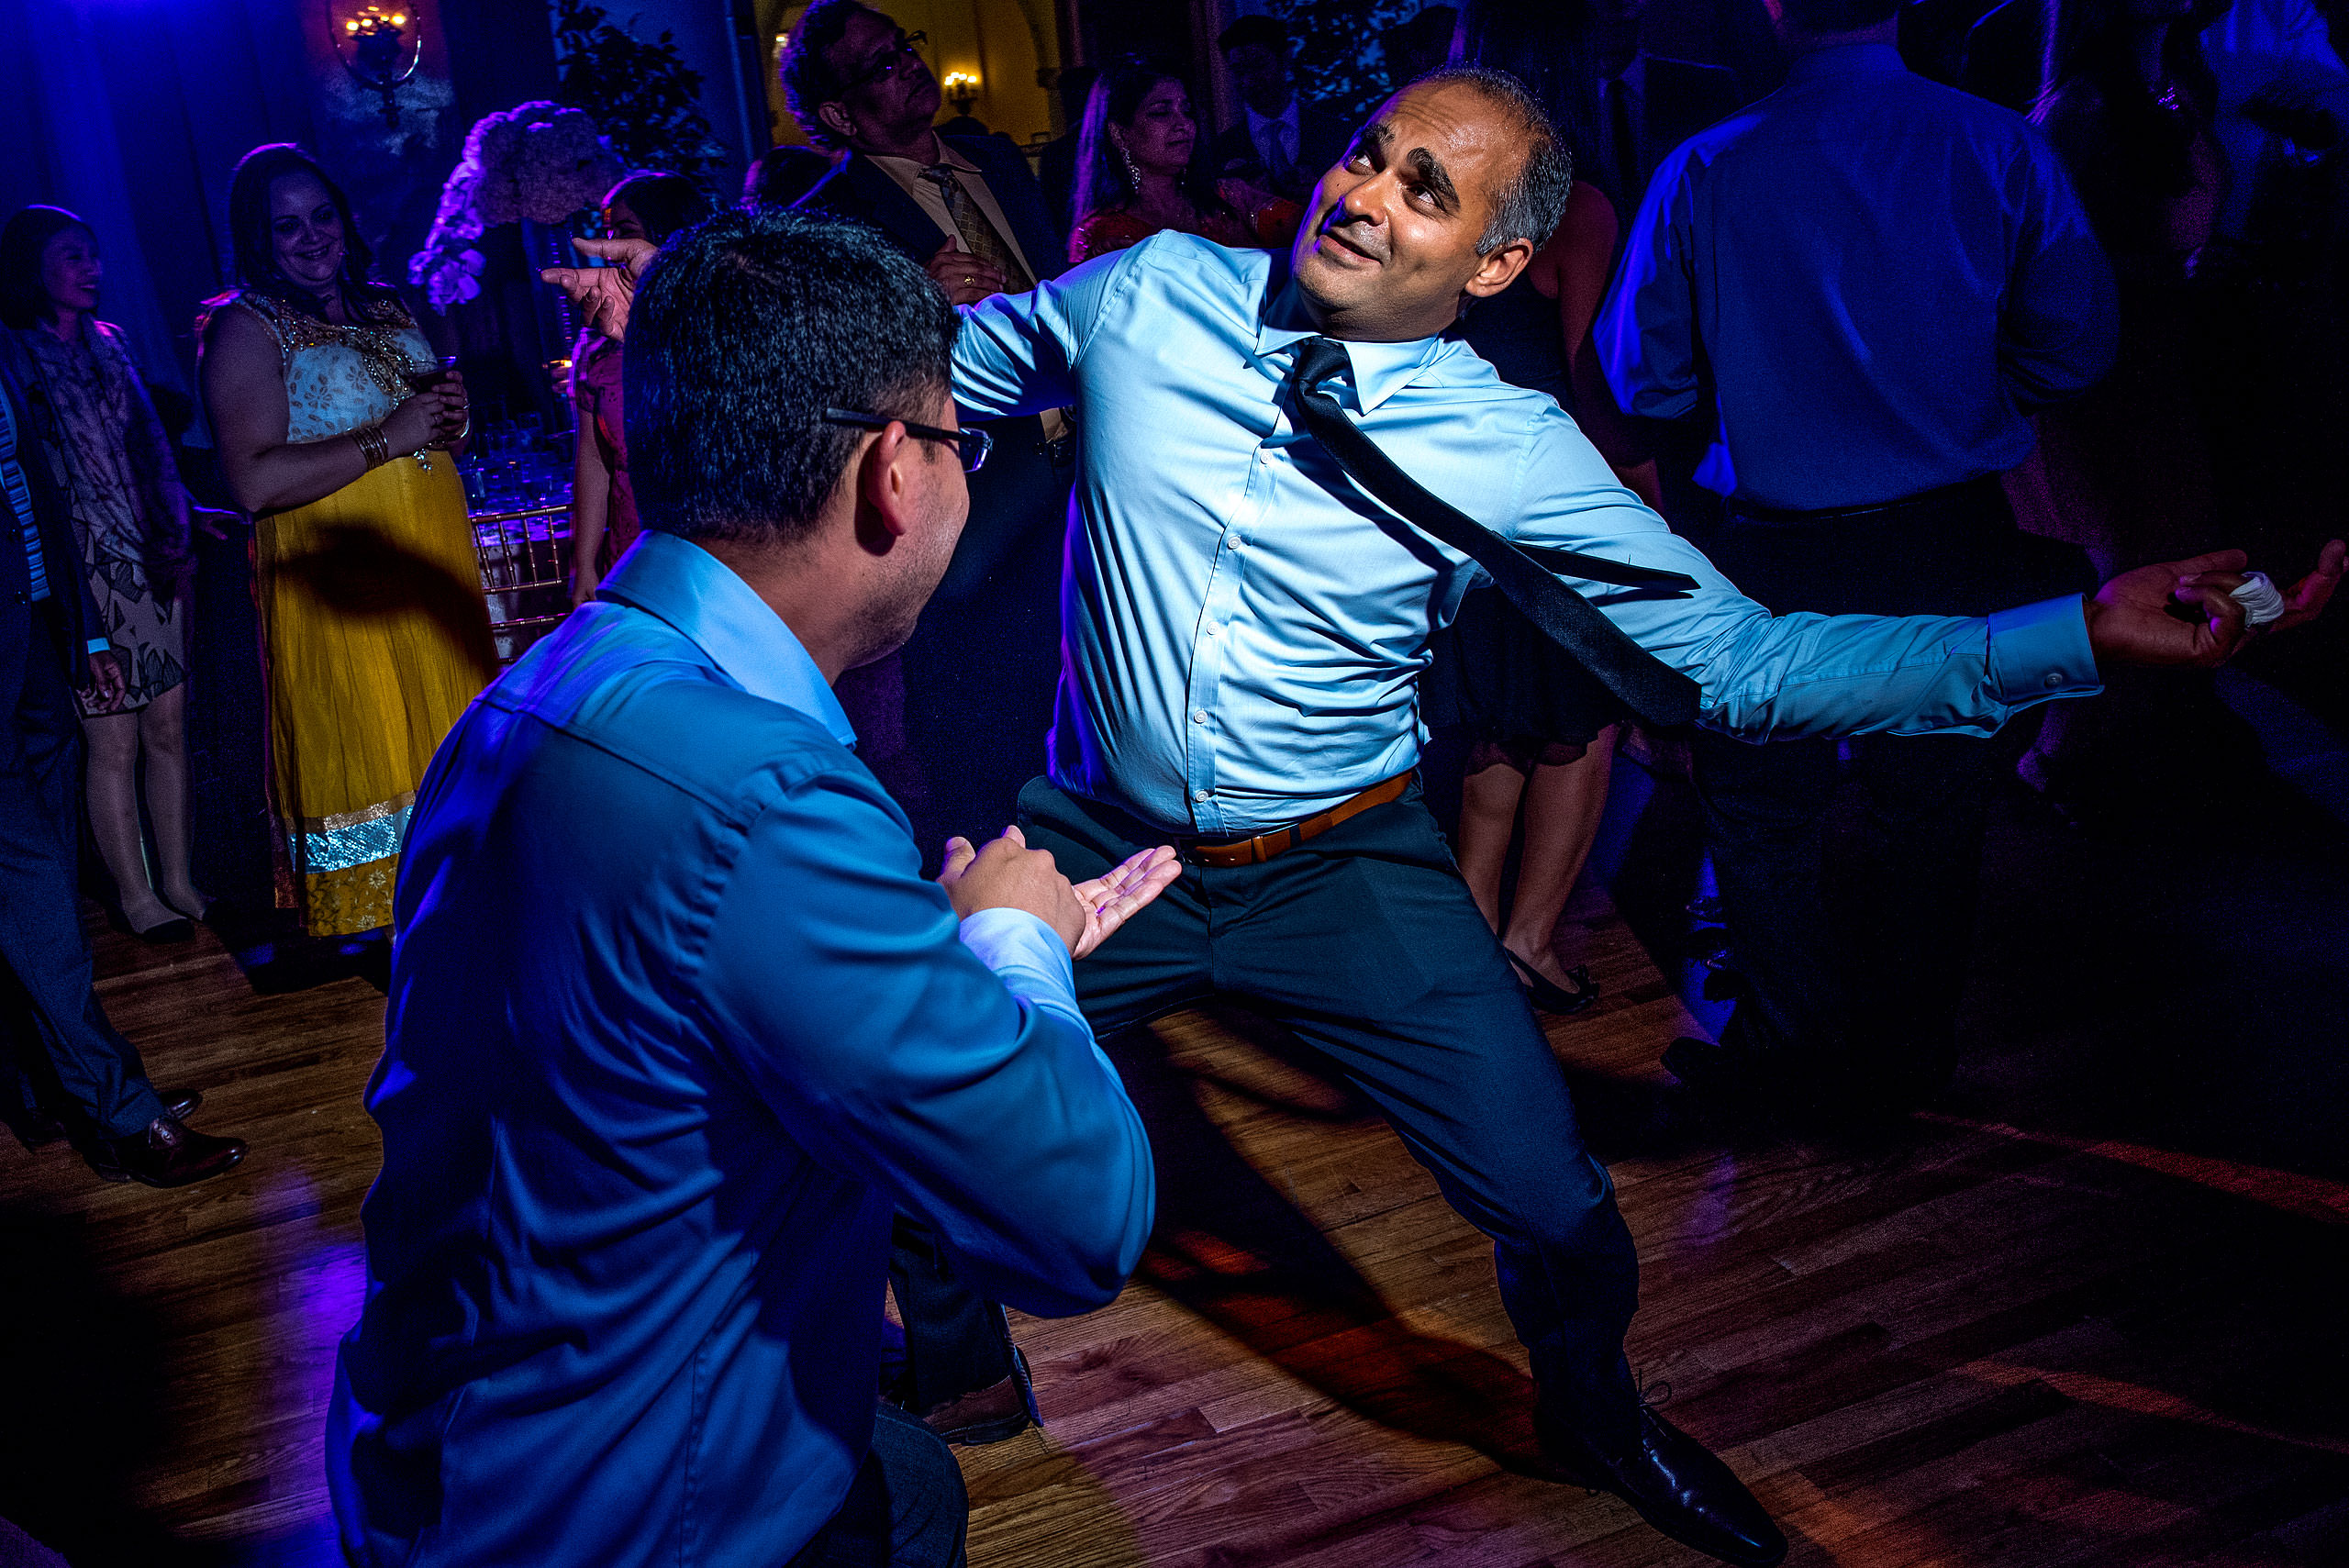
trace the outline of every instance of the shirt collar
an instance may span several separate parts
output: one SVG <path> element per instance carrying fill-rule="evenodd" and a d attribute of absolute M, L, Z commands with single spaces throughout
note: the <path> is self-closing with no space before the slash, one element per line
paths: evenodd
<path fill-rule="evenodd" d="M 1286 106 L 1280 114 L 1269 117 L 1261 115 L 1251 106 L 1245 106 L 1252 135 L 1256 128 L 1275 125 L 1297 126 L 1299 122 L 1299 103 L 1293 92 Z"/>
<path fill-rule="evenodd" d="M 1358 411 L 1367 414 L 1410 383 L 1417 373 L 1448 350 L 1448 340 L 1441 335 L 1428 338 L 1397 342 L 1341 341 L 1349 360 Z M 1260 361 L 1274 357 L 1316 333 L 1290 282 L 1275 293 L 1260 317 L 1255 355 Z M 1284 364 L 1275 373 L 1285 379 L 1288 368 Z"/>
<path fill-rule="evenodd" d="M 939 161 L 962 171 L 979 172 L 979 166 L 963 153 L 948 143 L 943 136 L 935 138 L 941 155 Z M 867 154 L 874 163 L 888 166 L 901 166 L 917 172 L 938 165 L 926 163 L 918 160 L 874 154 Z"/>
<path fill-rule="evenodd" d="M 1865 42 L 1835 45 L 1809 50 L 1796 58 L 1787 70 L 1788 82 L 1811 80 L 1829 75 L 1880 74 L 1904 72 L 1908 69 L 1895 45 Z"/>
<path fill-rule="evenodd" d="M 822 673 L 786 624 L 738 574 L 699 546 L 668 534 L 646 528 L 603 579 L 596 596 L 628 604 L 662 620 L 696 645 L 723 674 L 749 694 L 794 709 L 821 723 L 844 748 L 856 745 L 855 732 Z"/>

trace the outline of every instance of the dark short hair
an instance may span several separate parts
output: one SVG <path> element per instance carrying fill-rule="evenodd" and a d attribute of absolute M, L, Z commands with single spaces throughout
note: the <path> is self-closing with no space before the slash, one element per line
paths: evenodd
<path fill-rule="evenodd" d="M 815 0 L 793 31 L 780 59 L 779 77 L 786 106 L 812 143 L 828 150 L 842 145 L 840 139 L 821 120 L 818 111 L 823 105 L 841 101 L 849 86 L 827 57 L 829 50 L 842 39 L 851 20 L 859 13 L 879 14 L 860 0 Z"/>
<path fill-rule="evenodd" d="M 1891 20 L 1898 15 L 1901 0 L 1782 0 L 1784 20 L 1796 30 L 1816 37 L 1859 30 Z"/>
<path fill-rule="evenodd" d="M 743 202 L 747 206 L 790 206 L 829 175 L 834 165 L 831 156 L 806 145 L 784 145 L 772 148 L 752 165 L 746 177 Z"/>
<path fill-rule="evenodd" d="M 1227 54 L 1235 49 L 1252 44 L 1269 45 L 1277 50 L 1285 50 L 1290 39 L 1286 26 L 1278 17 L 1262 14 L 1249 14 L 1240 17 L 1218 36 L 1217 44 L 1219 52 Z"/>
<path fill-rule="evenodd" d="M 1414 81 L 1408 91 L 1455 83 L 1474 88 L 1512 118 L 1525 146 L 1524 158 L 1511 180 L 1497 194 L 1496 208 L 1477 248 L 1480 256 L 1522 238 L 1538 250 L 1547 242 L 1562 218 L 1572 186 L 1572 161 L 1565 145 L 1539 102 L 1513 74 L 1486 67 L 1463 64 L 1444 66 Z"/>
<path fill-rule="evenodd" d="M 358 228 L 347 195 L 317 161 L 296 145 L 284 143 L 257 146 L 240 159 L 232 174 L 228 206 L 232 250 L 230 274 L 238 287 L 265 295 L 284 306 L 316 317 L 320 311 L 315 295 L 285 276 L 279 268 L 272 237 L 271 188 L 280 177 L 305 174 L 320 183 L 340 217 L 346 252 L 340 280 L 351 304 L 364 316 L 376 319 L 406 318 L 395 291 L 373 279 L 373 250 Z"/>
<path fill-rule="evenodd" d="M 677 237 L 658 255 L 634 297 L 623 353 L 623 398 L 631 477 L 643 526 L 687 539 L 784 543 L 806 534 L 837 489 L 864 432 L 821 420 L 830 406 L 921 420 L 948 384 L 959 316 L 927 274 L 873 228 L 790 209 L 727 210 Z"/>
<path fill-rule="evenodd" d="M 716 204 L 696 182 L 685 175 L 653 170 L 630 171 L 606 194 L 603 204 L 606 208 L 623 203 L 635 214 L 646 230 L 646 237 L 655 244 L 664 243 L 672 235 L 713 215 Z"/>
<path fill-rule="evenodd" d="M 21 329 L 55 320 L 55 309 L 42 281 L 42 261 L 47 246 L 55 236 L 72 227 L 90 228 L 80 217 L 63 208 L 35 205 L 19 209 L 0 230 L 0 324 Z"/>

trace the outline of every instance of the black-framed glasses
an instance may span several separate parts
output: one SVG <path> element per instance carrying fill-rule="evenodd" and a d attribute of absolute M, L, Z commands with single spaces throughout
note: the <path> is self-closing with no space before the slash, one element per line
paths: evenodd
<path fill-rule="evenodd" d="M 922 439 L 950 443 L 955 447 L 965 473 L 980 471 L 995 443 L 990 432 L 974 428 L 950 429 L 880 415 L 829 407 L 823 415 L 823 422 L 882 431 L 893 423 L 902 425 L 909 435 Z"/>
<path fill-rule="evenodd" d="M 926 30 L 907 31 L 899 28 L 893 47 L 861 72 L 844 83 L 842 91 L 852 91 L 892 76 L 900 69 L 907 59 L 915 55 L 918 46 L 927 42 Z"/>

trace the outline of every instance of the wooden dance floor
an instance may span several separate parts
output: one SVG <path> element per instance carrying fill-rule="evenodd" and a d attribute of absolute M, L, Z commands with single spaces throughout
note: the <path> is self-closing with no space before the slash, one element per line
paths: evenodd
<path fill-rule="evenodd" d="M 1868 1140 L 1825 1140 L 1711 1124 L 1674 1101 L 1655 1056 L 1690 1020 L 1667 922 L 1586 888 L 1565 935 L 1606 988 L 1600 1006 L 1551 1029 L 1638 1242 L 1645 1273 L 1631 1358 L 1672 1418 L 1726 1454 L 1786 1525 L 1798 1563 L 2154 1565 L 2349 1562 L 2343 1108 L 2342 858 L 2247 843 L 2199 874 L 2012 818 L 2000 826 L 1958 1105 Z M 1120 1061 L 1174 1170 L 1156 1244 L 1118 1303 L 1074 1320 L 1016 1322 L 1048 1422 L 1043 1431 L 968 1451 L 974 1568 L 1386 1568 L 1698 1563 L 1619 1504 L 1534 1475 L 1523 1361 L 1497 1299 L 1490 1253 L 1378 1120 L 1239 1014 L 1172 1018 Z M 216 937 L 162 951 L 98 933 L 102 999 L 165 1087 L 202 1086 L 201 1126 L 249 1137 L 254 1152 L 233 1176 L 176 1194 L 95 1183 L 66 1150 L 0 1149 L 0 1373 L 6 1376 L 0 1511 L 28 1526 L 75 1520 L 80 1562 L 323 1565 L 336 1561 L 320 1468 L 321 1408 L 362 1287 L 358 1208 L 379 1156 L 360 1094 L 381 1045 L 382 996 L 357 978 L 262 995 Z"/>

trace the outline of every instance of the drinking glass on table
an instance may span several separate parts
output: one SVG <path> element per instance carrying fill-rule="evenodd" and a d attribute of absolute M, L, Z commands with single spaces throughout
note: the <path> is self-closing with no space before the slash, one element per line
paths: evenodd
<path fill-rule="evenodd" d="M 454 356 L 442 356 L 429 362 L 410 361 L 404 372 L 404 377 L 414 392 L 420 394 L 436 390 L 457 372 L 459 361 Z M 413 453 L 420 470 L 429 472 L 433 468 L 428 457 L 431 443 Z M 466 432 L 461 428 L 455 435 L 461 437 Z"/>

